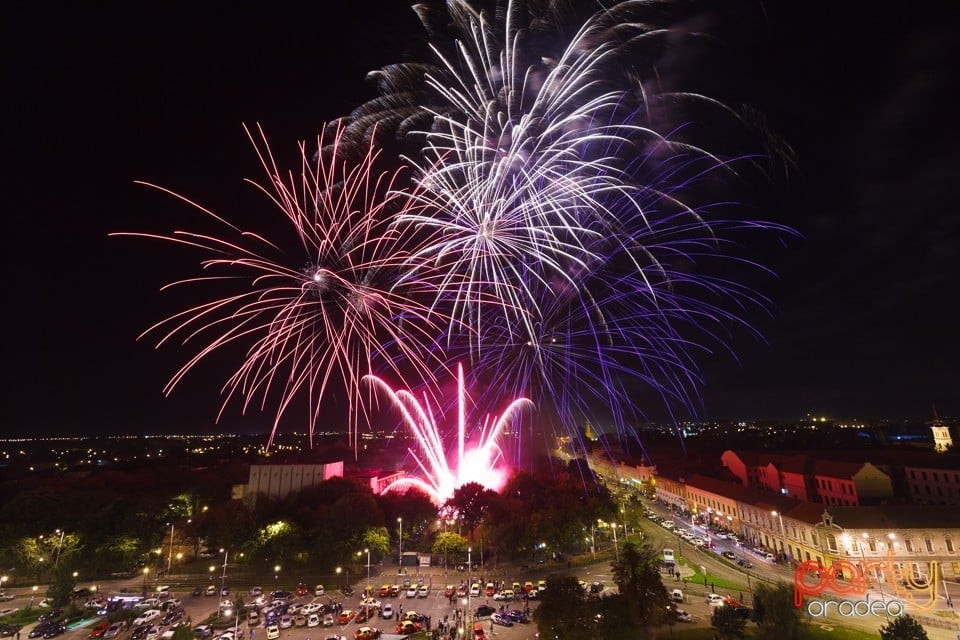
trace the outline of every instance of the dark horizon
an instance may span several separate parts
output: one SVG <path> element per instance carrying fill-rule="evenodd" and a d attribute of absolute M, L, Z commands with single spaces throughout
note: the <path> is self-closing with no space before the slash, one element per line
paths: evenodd
<path fill-rule="evenodd" d="M 196 6 L 187 14 L 153 3 L 118 9 L 58 2 L 43 5 L 17 1 L 5 21 L 5 122 L 3 423 L 5 434 L 45 434 L 270 431 L 272 407 L 252 407 L 244 417 L 233 404 L 216 425 L 221 386 L 237 364 L 228 353 L 204 363 L 167 399 L 161 390 L 192 352 L 136 338 L 145 328 L 182 309 L 180 294 L 160 291 L 165 283 L 196 273 L 196 254 L 107 234 L 133 230 L 161 233 L 192 226 L 198 218 L 186 205 L 133 182 L 142 180 L 170 188 L 224 215 L 250 221 L 268 209 L 244 179 L 262 176 L 241 125 L 261 123 L 277 153 L 288 158 L 298 141 L 314 139 L 322 124 L 343 115 L 376 92 L 364 79 L 368 71 L 418 56 L 425 37 L 408 2 L 385 4 L 372 14 L 369 5 L 216 9 Z M 935 409 L 944 420 L 960 417 L 960 295 L 960 223 L 952 181 L 960 171 L 960 143 L 954 127 L 960 35 L 956 13 L 935 2 L 912 5 L 908 13 L 864 12 L 857 7 L 771 6 L 707 2 L 702 24 L 722 33 L 728 58 L 713 84 L 731 104 L 749 104 L 766 117 L 770 129 L 794 148 L 797 166 L 767 186 L 755 186 L 771 217 L 801 234 L 757 256 L 776 274 L 756 286 L 771 302 L 771 313 L 749 316 L 763 338 L 737 336 L 732 353 L 699 353 L 704 393 L 699 416 L 676 415 L 676 419 L 793 421 L 811 413 L 841 419 L 931 420 Z M 637 404 L 652 421 L 670 421 L 654 395 L 638 389 Z M 279 430 L 306 430 L 297 414 L 283 420 Z M 684 70 L 694 79 L 707 73 L 699 60 Z M 334 403 L 326 414 L 335 423 L 346 409 Z"/>

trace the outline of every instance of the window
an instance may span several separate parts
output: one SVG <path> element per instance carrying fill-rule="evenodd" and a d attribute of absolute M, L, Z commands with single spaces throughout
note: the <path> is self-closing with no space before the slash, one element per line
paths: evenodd
<path fill-rule="evenodd" d="M 915 552 L 913 542 L 911 538 L 904 538 L 904 546 L 907 552 L 909 553 L 913 553 Z"/>
<path fill-rule="evenodd" d="M 934 552 L 934 547 L 933 540 L 929 538 L 925 538 L 924 542 L 927 554 L 933 554 Z"/>
<path fill-rule="evenodd" d="M 876 539 L 872 538 L 869 538 L 868 543 L 869 548 L 871 552 L 876 552 L 877 550 L 877 543 Z"/>
<path fill-rule="evenodd" d="M 826 538 L 828 547 L 831 552 L 837 552 L 838 549 L 837 544 L 836 536 L 833 534 L 827 534 Z"/>
<path fill-rule="evenodd" d="M 946 536 L 944 542 L 945 542 L 945 546 L 947 553 L 952 554 L 956 552 L 952 538 L 950 536 Z"/>

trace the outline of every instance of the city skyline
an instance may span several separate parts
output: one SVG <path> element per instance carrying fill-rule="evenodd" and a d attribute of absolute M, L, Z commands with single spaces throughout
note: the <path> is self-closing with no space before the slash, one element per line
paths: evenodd
<path fill-rule="evenodd" d="M 242 179 L 258 175 L 241 126 L 261 122 L 275 149 L 293 150 L 297 140 L 314 138 L 320 126 L 375 94 L 363 81 L 366 72 L 403 59 L 420 34 L 413 10 L 399 2 L 377 20 L 363 19 L 361 8 L 341 8 L 342 15 L 306 14 L 281 7 L 268 16 L 237 9 L 225 23 L 209 8 L 187 18 L 157 7 L 114 17 L 104 8 L 69 8 L 42 22 L 28 6 L 16 7 L 8 40 L 17 53 L 6 61 L 13 98 L 8 101 L 8 167 L 5 226 L 6 307 L 21 310 L 6 317 L 4 423 L 21 433 L 151 432 L 181 425 L 194 432 L 211 432 L 230 362 L 210 362 L 167 400 L 160 392 L 187 352 L 134 341 L 138 333 L 178 308 L 159 286 L 192 271 L 191 256 L 105 237 L 112 232 L 148 228 L 160 232 L 189 221 L 191 213 L 132 183 L 144 179 L 196 199 L 219 213 L 251 217 L 263 210 Z M 803 234 L 763 259 L 780 277 L 757 288 L 773 301 L 771 317 L 750 317 L 769 344 L 744 337 L 732 345 L 736 356 L 704 354 L 704 420 L 790 419 L 812 412 L 839 418 L 930 418 L 935 408 L 945 417 L 960 414 L 960 355 L 953 327 L 957 310 L 957 224 L 946 179 L 958 169 L 958 146 L 948 127 L 957 25 L 922 9 L 905 17 L 870 16 L 880 24 L 864 30 L 854 9 L 830 17 L 837 27 L 812 36 L 813 8 L 771 8 L 767 25 L 729 31 L 731 15 L 711 17 L 730 42 L 729 99 L 753 104 L 796 152 L 797 167 L 769 198 L 778 220 Z M 270 410 L 240 418 L 235 408 L 226 413 L 222 429 L 251 431 L 270 421 Z M 653 420 L 663 419 L 652 402 L 643 408 Z M 111 17 L 129 27 L 114 31 Z M 285 428 L 303 430 L 293 417 Z"/>

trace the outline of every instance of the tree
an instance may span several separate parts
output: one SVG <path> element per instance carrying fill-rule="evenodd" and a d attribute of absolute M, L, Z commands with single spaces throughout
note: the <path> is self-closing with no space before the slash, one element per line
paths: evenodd
<path fill-rule="evenodd" d="M 754 606 L 754 618 L 759 627 L 757 637 L 761 639 L 780 640 L 798 640 L 804 636 L 805 624 L 801 614 L 802 610 L 794 606 L 792 585 L 781 583 L 774 585 L 761 584 L 755 589 Z"/>
<path fill-rule="evenodd" d="M 729 606 L 721 606 L 714 608 L 711 618 L 711 626 L 716 630 L 717 634 L 721 640 L 726 640 L 738 638 L 744 638 L 746 635 L 746 618 L 741 615 L 741 613 L 734 608 Z"/>
<path fill-rule="evenodd" d="M 360 543 L 363 547 L 369 549 L 374 558 L 380 558 L 388 556 L 390 552 L 390 535 L 387 527 L 372 527 L 363 532 Z"/>
<path fill-rule="evenodd" d="M 73 568 L 61 563 L 55 570 L 53 577 L 48 590 L 47 595 L 52 601 L 52 607 L 63 607 L 71 601 L 73 592 L 76 586 L 76 579 L 73 575 Z"/>
<path fill-rule="evenodd" d="M 532 615 L 543 636 L 560 640 L 591 640 L 596 637 L 590 617 L 584 613 L 587 607 L 587 593 L 574 575 L 556 575 L 549 578 L 549 588 L 540 594 L 540 604 Z"/>
<path fill-rule="evenodd" d="M 905 614 L 894 619 L 880 628 L 880 634 L 881 640 L 928 640 L 928 635 L 924 628 L 917 620 L 908 614 Z"/>
<path fill-rule="evenodd" d="M 466 538 L 454 532 L 441 532 L 437 536 L 432 548 L 431 552 L 438 555 L 443 554 L 446 568 L 446 561 L 448 557 L 459 558 L 465 555 L 468 547 L 468 542 Z"/>
<path fill-rule="evenodd" d="M 671 602 L 668 592 L 663 584 L 659 569 L 660 563 L 660 554 L 648 544 L 639 545 L 626 542 L 618 559 L 611 564 L 612 572 L 620 594 L 624 596 L 627 603 L 627 609 L 633 616 L 633 623 L 638 626 L 648 626 L 662 622 L 668 613 Z"/>
<path fill-rule="evenodd" d="M 484 487 L 480 483 L 470 482 L 455 489 L 453 496 L 448 500 L 445 506 L 455 513 L 458 518 L 472 540 L 474 532 L 489 511 L 497 502 L 499 498 L 497 493 Z"/>

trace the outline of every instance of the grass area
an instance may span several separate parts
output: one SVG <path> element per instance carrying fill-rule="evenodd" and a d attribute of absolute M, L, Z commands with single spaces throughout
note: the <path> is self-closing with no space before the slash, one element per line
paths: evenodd
<path fill-rule="evenodd" d="M 692 569 L 694 572 L 693 576 L 687 577 L 687 583 L 691 583 L 708 587 L 712 584 L 716 590 L 733 591 L 747 593 L 750 591 L 745 584 L 731 581 L 710 573 L 709 571 L 705 574 L 701 571 L 701 567 L 697 564 L 688 562 L 681 556 L 678 561 L 682 564 Z M 665 584 L 670 581 L 666 579 Z"/>

